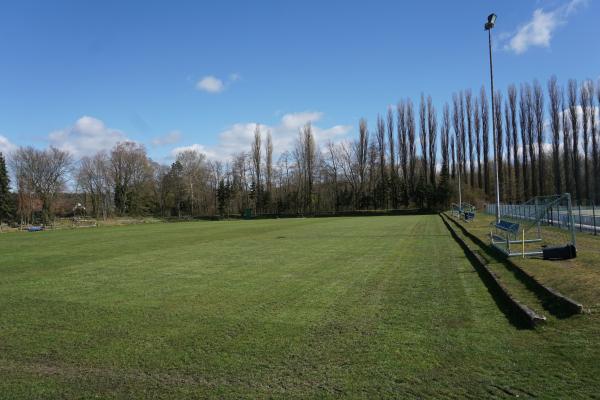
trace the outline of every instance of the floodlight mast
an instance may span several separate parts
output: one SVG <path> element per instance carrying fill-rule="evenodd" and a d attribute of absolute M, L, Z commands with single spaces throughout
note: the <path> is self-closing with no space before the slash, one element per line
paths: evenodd
<path fill-rule="evenodd" d="M 491 31 L 495 24 L 497 15 L 493 13 L 488 16 L 487 22 L 484 26 L 485 30 L 488 31 L 489 56 L 490 68 L 491 95 L 492 107 L 492 124 L 494 147 L 494 161 L 496 188 L 496 222 L 500 222 L 500 196 L 499 177 L 498 154 L 497 155 L 498 145 L 496 136 L 495 117 L 495 100 L 493 72 L 492 44 Z"/>

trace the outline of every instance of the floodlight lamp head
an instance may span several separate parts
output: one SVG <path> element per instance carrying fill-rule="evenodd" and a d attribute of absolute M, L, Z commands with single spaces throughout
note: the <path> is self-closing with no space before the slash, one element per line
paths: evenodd
<path fill-rule="evenodd" d="M 493 28 L 495 24 L 496 18 L 497 18 L 496 14 L 493 13 L 488 16 L 487 24 L 486 22 L 485 26 L 485 30 L 489 30 Z"/>

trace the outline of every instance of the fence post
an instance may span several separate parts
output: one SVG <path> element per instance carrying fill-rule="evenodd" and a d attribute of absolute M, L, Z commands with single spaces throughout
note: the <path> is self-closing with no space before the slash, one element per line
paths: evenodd
<path fill-rule="evenodd" d="M 581 204 L 582 203 L 578 202 L 578 208 L 579 218 L 580 232 L 582 232 L 582 226 L 581 209 Z"/>
<path fill-rule="evenodd" d="M 592 202 L 592 207 L 593 221 L 593 225 L 594 235 L 597 235 L 596 221 L 595 208 L 595 202 Z"/>

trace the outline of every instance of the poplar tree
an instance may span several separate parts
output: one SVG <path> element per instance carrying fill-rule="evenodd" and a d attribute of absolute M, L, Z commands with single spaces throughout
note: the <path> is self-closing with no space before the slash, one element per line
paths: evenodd
<path fill-rule="evenodd" d="M 579 112 L 577 90 L 577 81 L 572 79 L 568 83 L 568 98 L 572 145 L 571 149 L 572 165 L 572 172 L 574 176 L 575 190 L 575 197 L 579 203 L 582 199 L 582 191 L 580 167 L 579 146 Z"/>
<path fill-rule="evenodd" d="M 548 83 L 549 104 L 550 116 L 550 125 L 552 133 L 552 157 L 554 181 L 554 190 L 556 194 L 561 193 L 562 188 L 560 158 L 560 138 L 561 126 L 560 115 L 561 111 L 560 96 L 560 92 L 557 83 L 556 77 L 553 76 Z"/>
<path fill-rule="evenodd" d="M 583 110 L 582 121 L 583 147 L 584 159 L 584 169 L 585 199 L 588 200 L 591 198 L 591 194 L 589 162 L 589 148 L 590 134 L 589 129 L 590 127 L 591 113 L 594 112 L 589 105 L 590 103 L 590 98 L 593 94 L 593 88 L 591 94 L 590 91 L 588 82 L 584 82 L 581 86 L 580 91 L 580 98 L 581 106 Z"/>
<path fill-rule="evenodd" d="M 522 165 L 523 195 L 525 200 L 528 200 L 530 195 L 528 149 L 528 132 L 527 128 L 528 114 L 528 104 L 526 92 L 524 86 L 521 86 L 520 95 L 519 109 L 522 150 Z"/>
<path fill-rule="evenodd" d="M 475 97 L 474 102 L 474 112 L 473 116 L 474 122 L 474 133 L 476 141 L 477 168 L 477 187 L 481 189 L 483 186 L 482 163 L 481 162 L 482 151 L 481 134 L 480 112 L 479 105 L 479 101 L 477 97 Z"/>
<path fill-rule="evenodd" d="M 539 195 L 546 195 L 545 182 L 545 159 L 543 146 L 544 140 L 544 98 L 541 86 L 537 80 L 536 80 L 533 87 L 534 93 L 533 108 L 535 119 L 535 136 L 537 143 L 537 161 L 538 191 Z"/>
<path fill-rule="evenodd" d="M 506 175 L 505 179 L 507 183 L 505 192 L 506 194 L 506 200 L 510 202 L 514 200 L 513 193 L 513 186 L 511 154 L 512 144 L 512 139 L 511 122 L 508 101 L 505 101 L 504 106 L 506 136 Z"/>
<path fill-rule="evenodd" d="M 489 159 L 489 108 L 485 90 L 482 86 L 480 94 L 481 118 L 482 133 L 483 153 L 483 166 L 484 188 L 486 195 L 490 196 L 491 190 L 490 192 Z"/>
<path fill-rule="evenodd" d="M 514 196 L 515 200 L 520 201 L 521 199 L 521 172 L 518 153 L 519 145 L 518 139 L 519 135 L 517 127 L 517 91 L 515 85 L 510 85 L 508 89 L 508 96 L 510 115 L 510 124 L 512 135 L 513 157 L 515 181 L 515 189 Z"/>
<path fill-rule="evenodd" d="M 467 129 L 466 134 L 468 142 L 469 164 L 470 178 L 469 176 L 470 186 L 475 188 L 475 170 L 474 151 L 473 128 L 473 118 L 472 93 L 470 89 L 465 92 L 465 106 Z"/>

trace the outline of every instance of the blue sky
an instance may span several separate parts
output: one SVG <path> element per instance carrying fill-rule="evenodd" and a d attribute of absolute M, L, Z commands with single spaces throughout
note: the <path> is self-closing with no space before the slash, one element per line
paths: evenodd
<path fill-rule="evenodd" d="M 560 80 L 600 78 L 600 49 L 596 39 L 600 36 L 600 5 L 596 0 L 474 1 L 299 1 L 221 1 L 217 2 L 99 1 L 17 1 L 4 5 L 0 18 L 0 151 L 8 151 L 18 145 L 55 146 L 69 149 L 78 157 L 112 146 L 116 141 L 128 139 L 144 143 L 153 159 L 167 163 L 178 148 L 192 146 L 220 159 L 234 151 L 247 150 L 254 123 L 260 123 L 273 134 L 277 152 L 291 146 L 299 126 L 312 120 L 320 142 L 352 136 L 361 116 L 373 125 L 376 115 L 405 96 L 417 101 L 421 93 L 430 94 L 439 108 L 457 90 L 488 85 L 487 36 L 482 26 L 489 12 L 498 14 L 495 36 L 495 79 L 498 88 L 536 78 L 544 83 L 554 73 Z"/>

